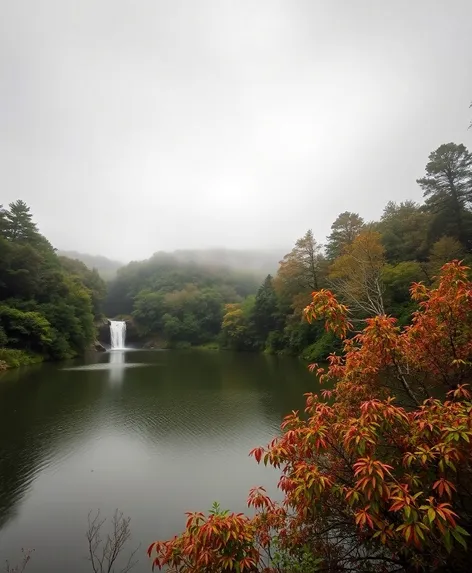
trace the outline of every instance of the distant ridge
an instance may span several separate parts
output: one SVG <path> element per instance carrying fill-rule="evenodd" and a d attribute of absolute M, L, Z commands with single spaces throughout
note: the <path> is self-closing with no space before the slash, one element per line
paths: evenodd
<path fill-rule="evenodd" d="M 233 270 L 246 271 L 261 279 L 268 274 L 274 275 L 277 271 L 279 262 L 285 254 L 281 249 L 273 250 L 212 248 L 195 250 L 189 249 L 181 249 L 173 251 L 161 251 L 157 253 L 165 253 L 181 263 L 193 263 L 204 266 L 226 267 Z M 80 260 L 90 268 L 96 268 L 103 279 L 108 280 L 115 278 L 118 269 L 127 264 L 99 255 L 91 255 L 74 251 L 66 251 L 58 250 L 58 255 Z"/>
<path fill-rule="evenodd" d="M 259 278 L 263 278 L 268 274 L 276 274 L 279 262 L 283 257 L 285 253 L 280 250 L 252 250 L 216 248 L 210 249 L 192 250 L 188 249 L 175 251 L 170 254 L 178 260 L 182 262 L 193 262 L 197 264 L 223 266 L 234 270 L 238 270 L 250 272 Z"/>
<path fill-rule="evenodd" d="M 58 250 L 57 253 L 60 256 L 64 256 L 72 259 L 76 259 L 82 262 L 91 269 L 95 268 L 104 280 L 112 280 L 116 275 L 118 269 L 124 266 L 125 263 L 109 259 L 106 257 L 99 255 L 91 255 L 74 251 L 68 251 Z"/>

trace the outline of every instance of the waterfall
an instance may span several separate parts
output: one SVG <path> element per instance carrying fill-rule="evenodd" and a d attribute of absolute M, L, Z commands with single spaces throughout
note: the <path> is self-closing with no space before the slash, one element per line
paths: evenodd
<path fill-rule="evenodd" d="M 126 321 L 110 321 L 110 329 L 111 349 L 114 350 L 125 349 L 126 329 Z"/>

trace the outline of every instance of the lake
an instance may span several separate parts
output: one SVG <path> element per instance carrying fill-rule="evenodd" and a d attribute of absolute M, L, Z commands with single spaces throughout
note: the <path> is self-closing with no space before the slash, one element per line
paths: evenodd
<path fill-rule="evenodd" d="M 131 518 L 132 539 L 129 549 L 142 542 L 135 573 L 150 572 L 150 565 L 145 552 L 150 541 L 170 537 L 184 528 L 186 510 L 208 510 L 215 499 L 226 509 L 245 511 L 248 490 L 254 485 L 265 485 L 270 492 L 274 492 L 279 475 L 275 470 L 259 466 L 247 454 L 253 447 L 266 444 L 279 430 L 280 422 L 286 413 L 303 407 L 303 393 L 316 389 L 316 382 L 304 363 L 295 359 L 254 354 L 204 351 L 135 351 L 96 353 L 85 360 L 56 364 L 44 364 L 7 372 L 0 376 L 0 564 L 9 559 L 13 565 L 19 561 L 21 547 L 36 549 L 26 573 L 85 573 L 92 570 L 87 560 L 87 517 L 90 511 L 100 510 L 103 516 L 111 516 L 117 507 Z"/>

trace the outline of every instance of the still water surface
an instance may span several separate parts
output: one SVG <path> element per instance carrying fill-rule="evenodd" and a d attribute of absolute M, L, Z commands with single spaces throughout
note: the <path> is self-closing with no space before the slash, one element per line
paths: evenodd
<path fill-rule="evenodd" d="M 0 376 L 0 565 L 7 559 L 18 561 L 21 547 L 36 548 L 27 573 L 86 573 L 91 570 L 86 558 L 87 550 L 85 535 L 88 511 L 100 509 L 103 515 L 111 515 L 117 507 L 130 517 L 134 544 L 142 542 L 136 573 L 151 571 L 144 551 L 152 540 L 169 537 L 183 528 L 185 510 L 206 510 L 215 499 L 232 510 L 244 511 L 247 492 L 253 485 L 265 485 L 273 492 L 279 476 L 273 470 L 259 466 L 247 454 L 254 446 L 266 444 L 278 431 L 281 419 L 288 411 L 303 407 L 303 392 L 315 389 L 315 382 L 303 363 L 293 359 L 252 354 L 205 352 L 114 351 L 81 361 L 57 365 L 46 364 L 9 372 Z"/>

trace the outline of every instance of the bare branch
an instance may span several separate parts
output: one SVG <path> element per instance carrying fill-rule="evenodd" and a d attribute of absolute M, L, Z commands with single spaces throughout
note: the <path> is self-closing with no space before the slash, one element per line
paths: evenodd
<path fill-rule="evenodd" d="M 6 573 L 23 573 L 25 570 L 27 565 L 31 558 L 34 549 L 28 549 L 26 550 L 22 548 L 21 550 L 22 556 L 22 560 L 17 566 L 11 567 L 8 560 L 6 562 L 6 567 L 5 569 Z"/>
<path fill-rule="evenodd" d="M 101 519 L 99 509 L 93 518 L 89 512 L 88 521 L 88 528 L 86 534 L 89 551 L 89 560 L 94 573 L 128 573 L 138 562 L 135 556 L 140 547 L 140 544 L 130 553 L 127 562 L 120 568 L 116 568 L 117 561 L 122 554 L 127 543 L 131 538 L 130 522 L 131 518 L 126 516 L 120 511 L 116 509 L 111 521 L 111 532 L 107 534 L 105 541 L 101 535 L 102 530 L 107 518 Z"/>

